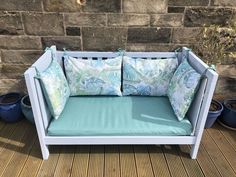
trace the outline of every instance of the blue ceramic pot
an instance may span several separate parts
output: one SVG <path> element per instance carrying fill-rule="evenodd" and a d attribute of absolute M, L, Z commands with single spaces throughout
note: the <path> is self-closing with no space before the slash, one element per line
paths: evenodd
<path fill-rule="evenodd" d="M 214 110 L 212 110 L 210 109 L 208 113 L 207 119 L 205 124 L 205 128 L 209 128 L 212 127 L 212 126 L 216 120 L 221 114 L 223 110 L 223 105 L 219 102 L 215 100 L 212 100 L 211 105 L 212 108 L 213 106 Z"/>
<path fill-rule="evenodd" d="M 24 115 L 26 119 L 30 121 L 30 122 L 34 124 L 34 118 L 31 105 L 30 100 L 28 95 L 25 95 L 21 100 L 21 108 Z"/>
<path fill-rule="evenodd" d="M 20 103 L 21 99 L 21 97 L 20 93 L 10 93 L 0 96 L 0 116 L 2 119 L 3 120 L 7 122 L 15 122 L 19 120 L 23 117 L 22 114 Z"/>
<path fill-rule="evenodd" d="M 230 100 L 225 100 L 223 103 L 224 107 L 224 111 L 222 113 L 222 117 L 221 115 L 220 121 L 227 126 L 231 127 L 232 128 L 236 128 L 236 99 L 228 99 Z"/>

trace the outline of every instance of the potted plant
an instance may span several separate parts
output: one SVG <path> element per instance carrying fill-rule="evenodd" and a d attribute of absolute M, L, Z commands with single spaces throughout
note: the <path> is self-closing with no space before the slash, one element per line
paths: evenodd
<path fill-rule="evenodd" d="M 236 31 L 236 24 L 230 24 L 226 27 L 221 27 L 216 25 L 212 25 L 208 27 L 204 27 L 202 31 L 200 32 L 199 37 L 199 42 L 195 45 L 193 47 L 205 62 L 214 70 L 216 70 L 217 66 L 217 65 L 221 64 L 221 62 L 224 58 L 233 54 L 234 53 L 228 51 L 233 47 L 235 43 Z M 205 128 L 209 128 L 213 125 L 215 121 L 220 115 L 223 110 L 223 106 L 220 102 L 216 100 L 212 100 L 205 126 Z"/>
<path fill-rule="evenodd" d="M 22 118 L 22 114 L 20 105 L 21 97 L 20 93 L 17 93 L 13 92 L 11 93 L 10 93 L 0 96 L 0 116 L 2 119 L 3 120 L 7 122 L 15 122 L 21 119 Z"/>
<path fill-rule="evenodd" d="M 21 100 L 21 106 L 22 112 L 27 120 L 28 120 L 32 123 L 34 124 L 34 118 L 32 110 L 31 103 L 29 97 L 29 95 L 25 95 Z"/>

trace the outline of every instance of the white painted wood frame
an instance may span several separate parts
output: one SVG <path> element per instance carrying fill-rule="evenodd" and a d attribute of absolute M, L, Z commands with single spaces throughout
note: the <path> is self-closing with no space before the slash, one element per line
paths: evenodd
<path fill-rule="evenodd" d="M 188 55 L 189 62 L 194 69 L 204 76 L 201 82 L 200 87 L 187 114 L 190 121 L 193 127 L 193 133 L 189 136 L 47 136 L 47 130 L 51 117 L 48 109 L 45 103 L 39 80 L 35 79 L 36 73 L 35 67 L 40 71 L 46 70 L 51 60 L 52 50 L 47 50 L 24 74 L 29 95 L 32 106 L 37 131 L 41 148 L 43 159 L 48 159 L 49 155 L 48 145 L 86 145 L 90 144 L 92 145 L 101 144 L 103 145 L 110 144 L 173 144 L 177 145 L 186 144 L 193 145 L 190 154 L 192 159 L 196 159 L 205 124 L 206 119 L 216 84 L 219 75 L 214 71 L 209 69 L 207 65 L 192 52 L 189 52 L 187 48 L 183 48 L 182 52 L 177 53 L 179 64 L 181 61 L 182 55 Z M 79 52 L 81 51 L 71 52 L 67 51 L 68 55 L 80 58 L 87 58 L 91 59 L 96 58 L 112 58 L 118 56 L 119 52 Z M 177 57 L 175 52 L 126 52 L 125 54 L 131 57 L 138 58 L 164 58 Z M 56 51 L 56 47 L 52 46 L 51 48 L 54 52 L 59 63 L 61 63 L 64 51 Z"/>

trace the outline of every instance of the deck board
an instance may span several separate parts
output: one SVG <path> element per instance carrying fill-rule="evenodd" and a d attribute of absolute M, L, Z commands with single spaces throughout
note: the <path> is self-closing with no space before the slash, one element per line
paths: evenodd
<path fill-rule="evenodd" d="M 234 176 L 236 175 L 228 162 L 225 158 L 222 153 L 213 140 L 210 136 L 209 136 L 207 131 L 206 130 L 203 136 L 203 144 L 208 153 L 210 157 L 222 176 Z"/>
<path fill-rule="evenodd" d="M 236 135 L 235 131 L 229 130 L 223 127 L 218 124 L 215 124 L 214 127 L 215 128 L 221 131 L 221 132 L 224 136 L 225 138 L 234 149 L 236 152 L 236 138 L 235 133 Z"/>
<path fill-rule="evenodd" d="M 108 177 L 110 176 L 115 177 L 120 177 L 120 165 L 119 150 L 119 146 L 115 145 L 114 146 L 108 145 L 109 146 L 105 146 L 105 169 L 104 173 L 105 175 L 103 176 Z"/>
<path fill-rule="evenodd" d="M 227 129 L 216 123 L 212 128 L 205 130 L 197 158 L 197 160 L 192 160 L 189 155 L 190 146 L 183 145 L 179 146 L 141 145 L 136 146 L 128 145 L 86 146 L 50 146 L 50 155 L 48 160 L 42 160 L 41 152 L 35 128 L 36 127 L 24 120 L 14 124 L 0 122 L 0 176 L 6 177 L 9 176 L 31 177 L 38 176 L 38 177 L 45 176 L 50 177 L 55 176 L 88 177 L 152 177 L 157 177 L 161 176 L 170 177 L 186 176 L 197 177 L 209 177 L 236 176 L 236 141 L 235 132 Z"/>
<path fill-rule="evenodd" d="M 234 172 L 236 172 L 236 151 L 234 149 L 225 138 L 222 133 L 218 130 L 213 128 L 206 131 L 208 132 L 208 133 L 214 141 L 215 143 L 219 148 L 225 157 L 226 159 L 229 163 L 230 165 L 232 169 L 233 167 Z"/>
<path fill-rule="evenodd" d="M 8 177 L 18 176 L 23 168 L 28 157 L 28 155 L 36 139 L 36 135 L 34 127 L 30 126 L 26 126 L 26 131 L 22 139 L 20 140 L 24 143 L 15 149 L 16 150 L 13 156 L 5 169 L 3 174 L 1 176 Z"/>
<path fill-rule="evenodd" d="M 6 123 L 1 121 L 0 124 L 0 131 L 5 127 Z"/>
<path fill-rule="evenodd" d="M 11 136 L 17 127 L 18 126 L 22 125 L 20 124 L 9 124 L 5 126 L 1 129 L 0 134 L 0 152 L 4 149 L 5 145 L 8 145 L 10 140 L 14 137 Z M 18 128 L 21 129 L 21 127 Z M 18 130 L 21 131 L 23 130 Z"/>
<path fill-rule="evenodd" d="M 206 177 L 210 177 L 214 176 L 215 177 L 219 177 L 221 176 L 213 162 L 208 154 L 205 149 L 203 145 L 201 145 L 198 152 L 197 160 L 199 165 L 203 172 Z"/>
<path fill-rule="evenodd" d="M 87 176 L 88 168 L 89 158 L 90 150 L 90 146 L 77 146 L 75 151 L 75 155 L 73 164 L 72 168 L 71 177 L 85 177 Z"/>
<path fill-rule="evenodd" d="M 48 160 L 44 160 L 42 163 L 41 167 L 40 167 L 38 172 L 36 176 L 39 177 L 53 177 L 54 175 L 54 174 L 57 164 L 59 157 L 60 153 L 59 155 L 60 149 L 62 147 L 58 146 L 53 146 L 49 149 L 50 151 L 50 155 Z"/>
<path fill-rule="evenodd" d="M 188 175 L 188 176 L 193 177 L 204 177 L 204 175 L 202 171 L 200 166 L 198 164 L 196 160 L 194 160 L 190 159 L 190 155 L 189 154 L 190 148 L 186 145 L 181 145 L 183 146 L 179 146 L 178 150 L 184 166 Z"/>
<path fill-rule="evenodd" d="M 43 161 L 40 157 L 41 157 L 41 153 L 39 145 L 39 141 L 36 137 L 36 140 L 29 155 L 24 167 L 21 172 L 20 175 L 20 177 L 32 177 L 36 176 L 37 173 Z"/>
<path fill-rule="evenodd" d="M 148 146 L 148 149 L 153 170 L 154 175 L 157 177 L 157 176 L 161 176 L 170 177 L 170 173 L 167 162 L 163 153 L 161 146 L 157 146 L 151 145 L 153 146 Z"/>
<path fill-rule="evenodd" d="M 150 158 L 147 148 L 147 146 L 143 145 L 141 146 L 134 146 L 135 159 L 136 163 L 138 177 L 154 177 L 154 173 L 153 172 Z"/>
<path fill-rule="evenodd" d="M 104 146 L 91 146 L 91 150 L 89 162 L 88 171 L 88 177 L 103 177 L 104 175 Z"/>
<path fill-rule="evenodd" d="M 61 149 L 60 155 L 58 160 L 57 165 L 54 176 L 56 177 L 58 176 L 69 177 L 71 175 L 73 159 L 74 159 L 74 155 L 75 147 L 73 146 L 63 146 Z"/>
<path fill-rule="evenodd" d="M 137 177 L 137 171 L 136 167 L 134 154 L 133 150 L 133 146 L 129 146 L 125 145 L 126 146 L 120 146 L 120 163 L 121 173 L 121 177 Z"/>
<path fill-rule="evenodd" d="M 0 170 L 0 175 L 1 177 L 5 170 L 5 169 L 7 166 L 11 161 L 11 159 L 15 153 L 16 153 L 19 148 L 19 146 L 23 146 L 24 141 L 23 143 L 22 139 L 25 134 L 26 129 L 27 125 L 27 124 L 20 122 L 18 126 L 16 128 L 12 134 L 13 135 L 10 135 L 8 139 L 5 143 L 1 144 L 1 149 L 2 149 L 0 153 L 0 165 L 1 163 Z"/>
<path fill-rule="evenodd" d="M 186 172 L 183 164 L 181 160 L 180 156 L 177 155 L 178 153 L 176 146 L 172 146 L 174 145 L 170 146 L 164 146 L 164 152 L 169 168 L 170 172 L 173 177 L 186 177 L 188 176 Z"/>

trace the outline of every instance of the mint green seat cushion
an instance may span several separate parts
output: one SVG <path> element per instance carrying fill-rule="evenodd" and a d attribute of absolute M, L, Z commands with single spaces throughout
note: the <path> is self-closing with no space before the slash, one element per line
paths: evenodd
<path fill-rule="evenodd" d="M 104 135 L 108 136 L 115 135 L 125 136 L 130 135 L 130 136 L 137 135 L 141 136 L 144 135 L 156 136 L 167 135 L 190 135 L 192 130 L 191 124 L 187 118 L 181 121 L 178 121 L 167 97 L 138 97 L 133 96 L 123 97 L 101 96 L 82 96 L 80 97 L 70 97 L 60 117 L 56 120 L 52 119 L 48 129 L 48 135 L 61 136 L 100 136 Z"/>

